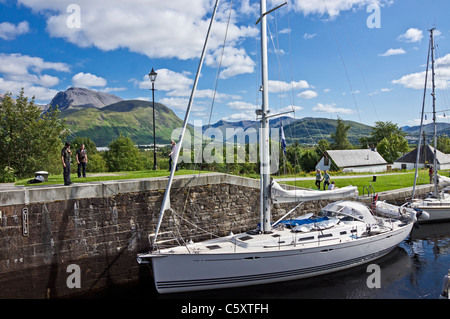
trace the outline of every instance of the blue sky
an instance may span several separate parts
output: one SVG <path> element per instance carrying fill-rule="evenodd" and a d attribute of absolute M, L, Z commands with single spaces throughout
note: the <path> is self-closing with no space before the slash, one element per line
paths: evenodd
<path fill-rule="evenodd" d="M 295 118 L 310 117 L 340 118 L 372 125 L 377 121 L 391 121 L 401 126 L 419 124 L 430 29 L 436 27 L 437 93 L 437 106 L 439 121 L 447 122 L 450 115 L 447 90 L 450 78 L 450 0 L 291 0 L 288 4 L 269 17 L 269 54 L 270 108 L 273 113 L 295 109 Z M 45 104 L 58 92 L 74 86 L 87 88 L 117 95 L 124 99 L 142 99 L 151 101 L 151 84 L 147 76 L 153 66 L 157 73 L 155 98 L 175 111 L 180 118 L 184 117 L 200 54 L 214 4 L 214 0 L 130 0 L 46 0 L 0 0 L 0 93 L 11 92 L 16 95 L 23 86 L 26 95 L 35 96 L 38 103 Z M 261 105 L 260 87 L 259 28 L 255 23 L 258 17 L 259 1 L 250 0 L 221 1 L 196 95 L 191 119 L 207 124 L 212 106 L 211 123 L 221 120 L 256 120 L 255 109 Z M 268 0 L 268 9 L 285 1 Z M 431 99 L 428 99 L 426 112 L 431 112 Z M 213 104 L 212 92 L 217 85 L 217 92 Z"/>

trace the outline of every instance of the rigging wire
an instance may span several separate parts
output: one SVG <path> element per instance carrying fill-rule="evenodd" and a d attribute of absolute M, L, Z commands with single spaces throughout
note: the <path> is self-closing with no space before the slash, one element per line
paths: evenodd
<path fill-rule="evenodd" d="M 207 126 L 207 130 L 210 127 L 214 104 L 218 85 L 218 81 L 220 74 L 220 70 L 221 70 L 225 47 L 226 47 L 227 39 L 228 32 L 231 19 L 232 12 L 232 8 L 233 0 L 230 0 L 229 12 L 225 34 L 218 66 L 215 78 L 215 84 L 212 97 L 209 118 Z M 184 207 L 181 214 L 183 214 L 187 211 L 187 207 L 190 196 L 191 188 L 195 185 L 191 184 L 187 188 L 187 190 L 184 202 Z M 199 177 L 201 173 L 201 168 L 196 175 L 195 171 L 197 171 L 197 164 L 195 160 L 195 153 L 194 155 L 194 178 Z M 181 216 L 183 215 L 178 214 L 172 209 L 171 211 L 173 215 L 178 217 L 186 221 L 187 220 Z M 180 233 L 176 222 L 174 227 L 175 227 L 177 232 Z M 203 148 L 203 128 L 199 128 L 202 129 L 202 146 Z M 211 236 L 215 236 L 211 231 L 210 233 Z M 203 155 L 202 157 L 202 163 L 203 161 Z M 174 165 L 178 165 L 175 162 Z"/>

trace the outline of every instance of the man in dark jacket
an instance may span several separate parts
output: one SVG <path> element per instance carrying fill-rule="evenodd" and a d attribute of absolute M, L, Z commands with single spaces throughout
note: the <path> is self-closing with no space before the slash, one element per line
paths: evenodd
<path fill-rule="evenodd" d="M 77 170 L 78 176 L 79 179 L 81 176 L 81 170 L 82 172 L 82 176 L 85 177 L 86 177 L 86 165 L 88 161 L 87 154 L 84 144 L 82 144 L 80 148 L 77 152 L 76 154 L 76 158 L 78 166 L 78 172 Z"/>
<path fill-rule="evenodd" d="M 68 185 L 72 184 L 70 177 L 70 162 L 71 158 L 70 143 L 66 141 L 65 145 L 61 151 L 61 158 L 63 165 L 63 167 L 64 185 Z"/>

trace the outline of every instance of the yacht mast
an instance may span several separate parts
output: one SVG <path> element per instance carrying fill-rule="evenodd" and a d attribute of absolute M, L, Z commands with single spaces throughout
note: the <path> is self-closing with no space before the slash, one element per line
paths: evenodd
<path fill-rule="evenodd" d="M 268 92 L 269 94 L 268 83 L 268 70 L 267 47 L 267 33 L 266 0 L 260 0 L 260 11 L 261 15 L 260 19 L 261 35 L 261 51 L 262 95 L 262 108 L 261 113 L 262 117 L 261 121 L 260 138 L 260 157 L 261 193 L 261 232 L 266 233 L 271 231 L 271 215 L 269 191 L 270 191 L 270 177 L 269 144 L 269 107 Z"/>
<path fill-rule="evenodd" d="M 178 160 L 179 154 L 181 150 L 183 140 L 187 126 L 189 117 L 195 94 L 198 82 L 206 53 L 208 41 L 209 39 L 212 27 L 219 4 L 219 0 L 216 0 L 215 6 L 213 12 L 210 22 L 206 37 L 200 59 L 195 79 L 184 120 L 180 136 L 178 141 L 178 145 L 174 153 L 173 159 L 173 163 L 169 177 L 160 212 L 153 240 L 153 244 L 155 244 L 157 240 L 158 235 L 161 225 L 165 210 L 170 209 L 170 192 L 172 183 Z"/>
<path fill-rule="evenodd" d="M 435 56 L 434 52 L 435 48 L 433 31 L 436 29 L 434 27 L 430 30 L 431 48 L 432 71 L 432 93 L 431 93 L 433 101 L 433 115 L 434 137 L 434 157 L 433 161 L 434 179 L 433 177 L 434 183 L 434 195 L 437 199 L 438 195 L 438 189 L 437 166 L 437 157 L 436 159 L 437 151 L 437 137 L 436 114 L 436 109 L 435 104 L 436 100 L 435 89 Z"/>

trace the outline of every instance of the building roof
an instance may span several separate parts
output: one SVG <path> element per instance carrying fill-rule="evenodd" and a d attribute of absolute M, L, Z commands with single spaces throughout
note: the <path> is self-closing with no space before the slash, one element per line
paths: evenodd
<path fill-rule="evenodd" d="M 428 163 L 432 163 L 434 159 L 434 148 L 429 145 L 427 145 L 421 149 L 419 159 L 419 163 L 425 163 L 426 160 Z M 393 162 L 404 163 L 416 163 L 417 159 L 417 148 L 416 148 Z M 442 152 L 436 149 L 436 159 L 438 164 L 443 164 L 450 163 L 450 155 Z"/>
<path fill-rule="evenodd" d="M 339 168 L 352 167 L 368 166 L 381 165 L 386 165 L 387 163 L 384 159 L 376 150 L 366 149 L 356 149 L 352 150 L 331 150 L 327 151 L 329 156 L 335 163 Z"/>

